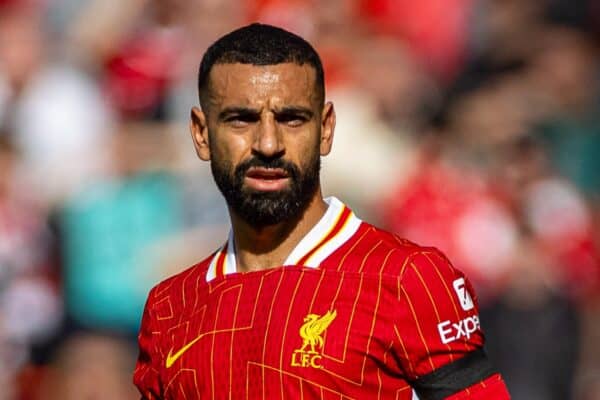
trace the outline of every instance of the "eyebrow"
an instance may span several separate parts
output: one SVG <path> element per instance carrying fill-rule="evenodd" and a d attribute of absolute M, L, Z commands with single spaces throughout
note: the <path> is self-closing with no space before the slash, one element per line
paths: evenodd
<path fill-rule="evenodd" d="M 235 115 L 236 116 L 256 116 L 260 113 L 259 110 L 246 107 L 227 107 L 221 111 L 218 115 L 218 120 L 223 120 Z"/>
<path fill-rule="evenodd" d="M 300 106 L 286 106 L 288 107 L 283 107 L 274 111 L 276 116 L 291 116 L 298 115 L 303 117 L 307 119 L 311 119 L 315 113 L 309 108 Z"/>
<path fill-rule="evenodd" d="M 247 107 L 235 107 L 228 107 L 222 110 L 218 115 L 218 120 L 224 120 L 232 116 L 241 116 L 254 117 L 260 114 L 260 110 Z M 274 114 L 277 116 L 283 116 L 298 115 L 302 116 L 307 119 L 311 119 L 315 113 L 309 108 L 300 106 L 286 106 L 279 109 L 274 110 Z"/>

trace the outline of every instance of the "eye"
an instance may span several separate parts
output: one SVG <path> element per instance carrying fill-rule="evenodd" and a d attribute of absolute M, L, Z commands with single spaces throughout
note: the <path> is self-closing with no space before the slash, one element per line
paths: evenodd
<path fill-rule="evenodd" d="M 253 116 L 249 115 L 233 115 L 225 119 L 225 123 L 235 128 L 241 128 L 246 127 L 250 124 L 257 121 L 257 118 Z"/>
<path fill-rule="evenodd" d="M 277 121 L 286 125 L 290 127 L 298 127 L 303 125 L 307 120 L 308 119 L 304 116 L 295 114 L 284 114 L 277 116 Z"/>
<path fill-rule="evenodd" d="M 228 124 L 229 125 L 233 127 L 244 127 L 248 125 L 247 121 L 235 118 L 233 118 L 226 121 Z"/>

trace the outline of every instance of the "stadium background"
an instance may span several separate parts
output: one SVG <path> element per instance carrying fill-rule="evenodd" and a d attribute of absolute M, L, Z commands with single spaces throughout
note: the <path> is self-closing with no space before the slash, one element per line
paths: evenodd
<path fill-rule="evenodd" d="M 471 277 L 478 289 L 490 355 L 504 375 L 515 399 L 600 399 L 600 268 L 598 223 L 600 215 L 600 2 L 592 0 L 95 0 L 0 0 L 0 399 L 136 399 L 130 379 L 136 355 L 135 335 L 146 293 L 154 283 L 204 257 L 218 245 L 227 231 L 227 214 L 206 165 L 196 160 L 186 126 L 190 107 L 196 104 L 196 71 L 202 53 L 218 36 L 252 20 L 273 23 L 303 35 L 317 47 L 325 63 L 328 98 L 334 101 L 339 115 L 333 154 L 323 161 L 324 190 L 345 200 L 362 217 L 420 243 L 437 246 Z"/>

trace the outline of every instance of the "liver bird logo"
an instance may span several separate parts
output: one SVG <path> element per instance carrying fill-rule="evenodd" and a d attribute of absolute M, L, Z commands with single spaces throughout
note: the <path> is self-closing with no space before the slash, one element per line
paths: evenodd
<path fill-rule="evenodd" d="M 324 342 L 321 334 L 323 333 L 336 317 L 337 313 L 335 310 L 331 311 L 331 310 L 322 316 L 315 314 L 309 314 L 304 319 L 305 323 L 300 328 L 299 333 L 303 340 L 302 347 L 298 350 L 301 352 L 305 351 L 306 347 L 310 346 L 308 353 L 317 353 L 314 346 L 322 347 Z"/>

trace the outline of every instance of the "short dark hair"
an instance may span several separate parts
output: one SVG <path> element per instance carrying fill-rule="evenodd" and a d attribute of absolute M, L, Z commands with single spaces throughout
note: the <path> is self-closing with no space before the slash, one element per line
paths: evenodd
<path fill-rule="evenodd" d="M 203 104 L 204 93 L 208 90 L 209 74 L 215 64 L 231 64 L 235 63 L 250 64 L 258 66 L 271 65 L 290 62 L 300 65 L 308 64 L 314 68 L 316 73 L 316 80 L 315 85 L 321 104 L 324 102 L 325 93 L 324 82 L 324 74 L 321 60 L 315 49 L 305 40 L 299 36 L 280 28 L 264 24 L 254 23 L 233 31 L 220 38 L 208 48 L 203 57 L 199 68 L 198 85 L 200 103 Z"/>

